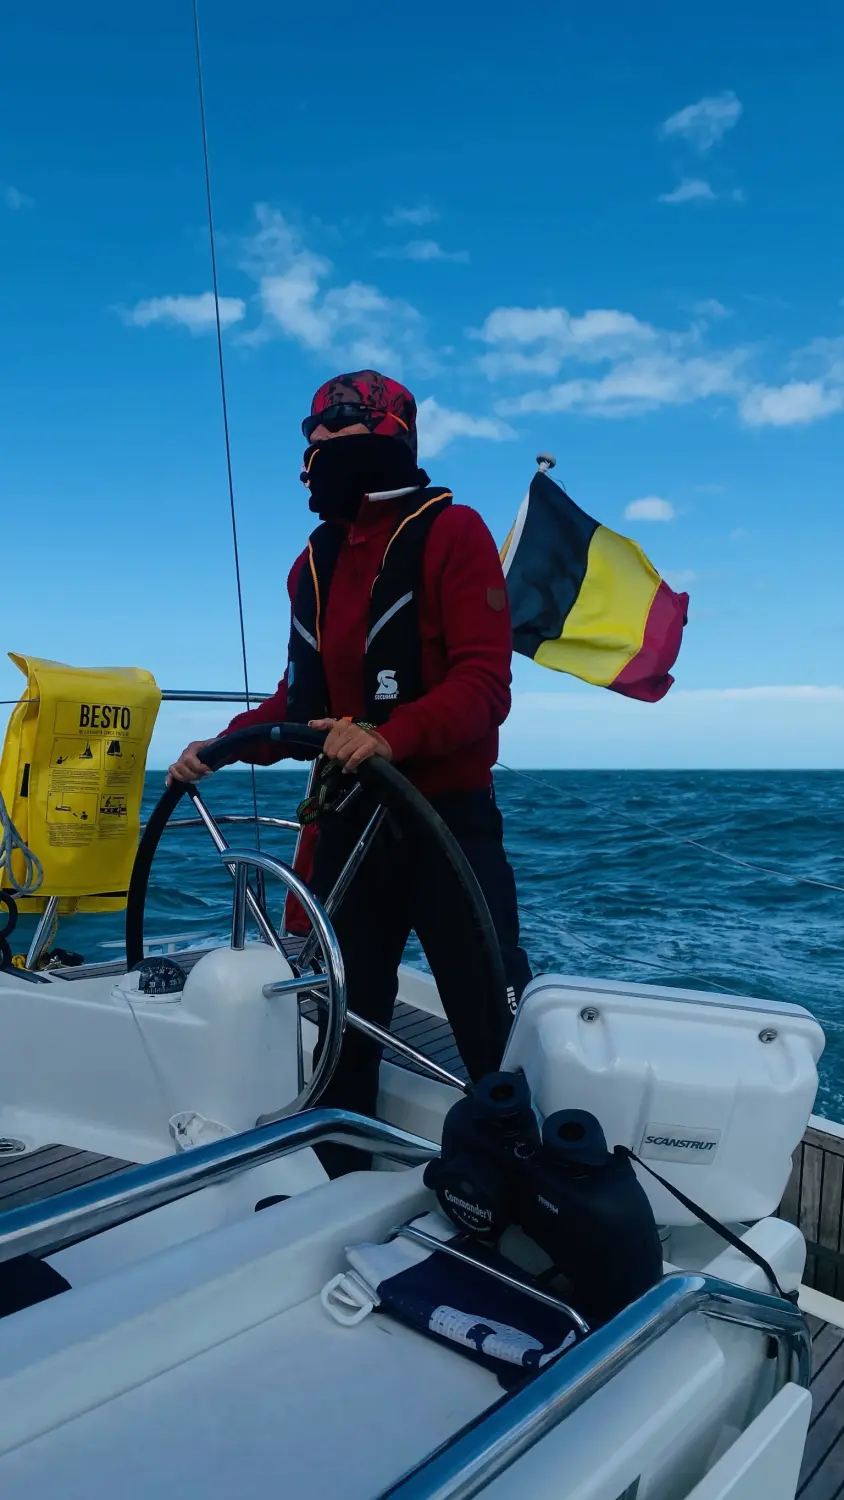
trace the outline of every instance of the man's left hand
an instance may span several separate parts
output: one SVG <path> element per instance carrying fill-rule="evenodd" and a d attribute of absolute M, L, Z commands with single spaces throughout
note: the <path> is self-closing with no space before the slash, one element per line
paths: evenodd
<path fill-rule="evenodd" d="M 324 756 L 341 762 L 345 774 L 351 774 L 366 760 L 377 754 L 388 762 L 392 760 L 392 751 L 386 740 L 376 732 L 347 721 L 325 718 L 310 721 L 310 727 L 329 730 L 323 749 Z"/>

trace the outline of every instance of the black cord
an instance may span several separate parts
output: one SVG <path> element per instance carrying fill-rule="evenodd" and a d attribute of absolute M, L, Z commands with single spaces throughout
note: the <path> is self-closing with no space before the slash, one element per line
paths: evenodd
<path fill-rule="evenodd" d="M 243 673 L 247 710 L 251 708 L 240 563 L 225 374 L 211 182 L 200 37 L 198 0 L 193 0 L 193 12 L 198 91 L 202 140 L 212 279 L 223 425 L 239 620 Z M 260 849 L 260 825 L 258 821 L 257 783 L 254 763 L 251 767 L 252 793 L 257 845 Z"/>

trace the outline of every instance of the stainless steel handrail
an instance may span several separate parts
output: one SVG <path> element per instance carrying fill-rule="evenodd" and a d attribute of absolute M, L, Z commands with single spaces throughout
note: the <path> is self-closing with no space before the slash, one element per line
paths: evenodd
<path fill-rule="evenodd" d="M 415 1166 L 440 1154 L 437 1144 L 388 1124 L 347 1111 L 332 1109 L 318 1109 L 172 1156 L 117 1172 L 113 1177 L 67 1191 L 37 1203 L 0 1214 L 0 1263 L 23 1254 L 47 1255 L 72 1242 L 103 1231 L 204 1188 L 228 1180 L 243 1171 L 301 1149 L 326 1142 L 351 1146 Z"/>
<path fill-rule="evenodd" d="M 272 817 L 261 815 L 256 819 L 254 815 L 216 815 L 215 820 L 217 824 L 248 824 L 254 826 L 256 822 L 262 826 L 272 827 L 295 832 L 301 832 L 301 826 L 297 821 Z M 191 827 L 202 827 L 206 826 L 202 818 L 197 818 L 170 819 L 165 826 L 163 832 L 168 832 L 173 829 L 181 829 Z M 147 826 L 142 823 L 141 832 Z"/>
<path fill-rule="evenodd" d="M 162 690 L 161 699 L 166 702 L 213 703 L 259 703 L 265 701 L 273 695 L 253 692 L 248 695 L 242 691 L 227 692 L 199 690 Z"/>
<path fill-rule="evenodd" d="M 701 1274 L 676 1273 L 667 1277 L 519 1391 L 497 1403 L 377 1497 L 381 1500 L 471 1500 L 682 1319 L 693 1313 L 754 1329 L 776 1338 L 785 1348 L 787 1358 L 778 1365 L 778 1379 L 793 1378 L 799 1386 L 808 1387 L 811 1376 L 811 1341 L 805 1318 L 791 1302 Z"/>
<path fill-rule="evenodd" d="M 794 1303 L 704 1275 L 673 1273 L 512 1396 L 503 1398 L 385 1491 L 377 1500 L 471 1500 L 675 1325 L 692 1312 L 774 1336 L 786 1356 L 777 1362 L 775 1384 L 790 1379 L 807 1388 L 811 1377 L 811 1341 L 806 1321 Z M 354 1146 L 410 1164 L 419 1164 L 438 1155 L 436 1144 L 390 1125 L 342 1110 L 320 1109 L 174 1156 L 119 1172 L 115 1176 L 0 1215 L 0 1263 L 23 1254 L 49 1255 L 69 1244 L 101 1232 L 261 1164 L 324 1141 Z"/>
<path fill-rule="evenodd" d="M 162 702 L 199 703 L 242 703 L 247 704 L 264 702 L 273 695 L 251 692 L 247 695 L 243 690 L 230 692 L 201 690 L 162 690 L 161 695 Z M 18 706 L 23 703 L 28 705 L 40 703 L 40 699 L 37 697 L 5 700 L 0 700 L 0 706 Z"/>

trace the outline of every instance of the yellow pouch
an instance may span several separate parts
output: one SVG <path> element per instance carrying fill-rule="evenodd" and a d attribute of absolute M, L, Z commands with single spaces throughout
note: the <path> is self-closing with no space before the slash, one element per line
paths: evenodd
<path fill-rule="evenodd" d="M 99 912 L 123 910 L 138 842 L 146 758 L 162 695 L 151 673 L 137 668 L 76 668 L 50 661 L 9 653 L 11 659 L 27 676 L 26 691 L 10 717 L 0 762 L 0 792 L 20 837 L 41 862 L 45 877 L 36 897 L 16 899 L 22 912 L 42 911 L 48 897 L 60 897 L 60 912 Z M 13 861 L 13 874 L 22 879 L 22 872 Z"/>

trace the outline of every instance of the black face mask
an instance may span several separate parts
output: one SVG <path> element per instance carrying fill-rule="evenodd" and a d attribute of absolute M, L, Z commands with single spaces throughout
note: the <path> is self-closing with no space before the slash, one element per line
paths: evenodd
<path fill-rule="evenodd" d="M 354 521 L 365 495 L 409 487 L 427 483 L 427 476 L 419 470 L 415 457 L 403 442 L 380 434 L 367 433 L 336 437 L 313 443 L 305 453 L 303 479 L 308 483 L 310 491 L 309 508 L 323 519 Z"/>

